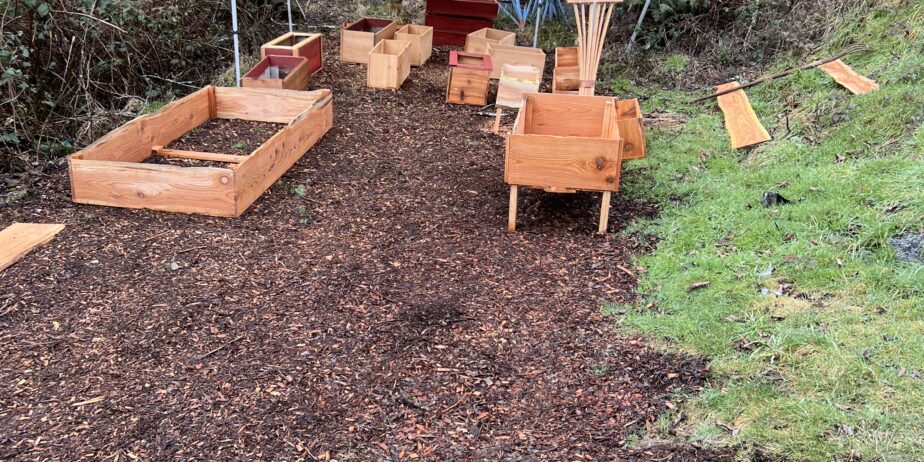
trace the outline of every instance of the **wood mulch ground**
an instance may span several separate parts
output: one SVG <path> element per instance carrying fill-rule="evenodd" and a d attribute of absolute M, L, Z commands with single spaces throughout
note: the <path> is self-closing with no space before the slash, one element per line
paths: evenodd
<path fill-rule="evenodd" d="M 616 319 L 601 316 L 601 304 L 632 301 L 635 279 L 622 270 L 647 244 L 615 233 L 637 217 L 655 214 L 655 209 L 625 196 L 614 197 L 609 236 L 595 236 L 599 194 L 554 195 L 531 191 L 522 194 L 519 232 L 505 232 L 508 190 L 503 183 L 503 139 L 490 133 L 493 119 L 473 115 L 481 109 L 443 104 L 447 51 L 441 49 L 396 92 L 366 89 L 364 66 L 340 65 L 331 39 L 325 69 L 312 79 L 311 87 L 335 90 L 335 127 L 239 220 L 71 204 L 66 169 L 57 171 L 25 199 L 0 212 L 0 222 L 62 222 L 68 226 L 56 239 L 5 271 L 0 279 L 0 460 L 189 460 L 611 460 L 677 460 L 734 459 L 734 454 L 683 446 L 625 449 L 627 438 L 653 424 L 675 392 L 699 390 L 708 374 L 701 359 L 661 354 L 640 339 L 622 337 L 614 328 Z"/>

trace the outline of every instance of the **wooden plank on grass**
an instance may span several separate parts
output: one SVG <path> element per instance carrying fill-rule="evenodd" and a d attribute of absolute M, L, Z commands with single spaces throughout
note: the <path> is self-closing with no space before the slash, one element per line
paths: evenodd
<path fill-rule="evenodd" d="M 50 241 L 58 233 L 66 227 L 62 224 L 48 224 L 14 223 L 0 232 L 0 271 L 2 271 L 22 258 L 33 249 Z"/>
<path fill-rule="evenodd" d="M 874 81 L 857 73 L 849 66 L 839 59 L 820 66 L 821 69 L 832 77 L 840 84 L 856 95 L 866 94 L 878 89 L 879 85 Z"/>
<path fill-rule="evenodd" d="M 731 137 L 732 146 L 736 149 L 755 145 L 771 140 L 770 136 L 757 117 L 746 94 L 742 90 L 729 93 L 718 97 L 718 103 L 725 116 L 726 127 Z M 717 92 L 741 86 L 736 80 L 735 82 L 724 84 L 716 87 Z"/>

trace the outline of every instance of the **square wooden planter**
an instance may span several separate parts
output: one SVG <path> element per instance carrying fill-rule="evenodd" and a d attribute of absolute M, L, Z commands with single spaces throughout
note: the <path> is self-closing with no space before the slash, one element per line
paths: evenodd
<path fill-rule="evenodd" d="M 398 89 L 409 75 L 411 64 L 411 42 L 404 40 L 392 40 L 387 39 L 379 41 L 369 53 L 369 61 L 367 71 L 367 86 L 375 88 Z"/>
<path fill-rule="evenodd" d="M 623 160 L 627 160 L 638 159 L 646 157 L 646 147 L 644 133 L 643 116 L 637 99 L 626 100 L 618 101 L 617 106 L 618 123 L 620 135 L 624 139 Z"/>
<path fill-rule="evenodd" d="M 447 103 L 483 106 L 487 104 L 490 80 L 490 74 L 493 68 L 491 59 L 489 55 L 451 51 L 449 61 L 451 67 L 449 81 L 447 86 L 446 99 Z"/>
<path fill-rule="evenodd" d="M 77 203 L 234 217 L 239 216 L 321 138 L 332 127 L 333 115 L 331 91 L 326 89 L 311 92 L 249 88 L 218 88 L 209 86 L 164 107 L 155 113 L 136 118 L 82 150 L 70 156 L 68 161 L 73 201 Z M 205 122 L 215 118 L 238 119 L 288 124 L 247 156 L 168 149 L 163 147 Z M 142 162 L 152 156 L 184 158 L 226 163 L 227 167 L 190 167 L 146 163 Z"/>
<path fill-rule="evenodd" d="M 426 63 L 429 59 L 432 53 L 433 37 L 433 27 L 409 24 L 400 28 L 395 34 L 395 40 L 405 40 L 410 42 L 411 65 L 419 67 Z"/>
<path fill-rule="evenodd" d="M 300 56 L 308 59 L 308 72 L 312 75 L 319 71 L 323 66 L 323 40 L 321 34 L 311 33 L 289 32 L 261 46 L 261 58 L 271 55 L 286 56 Z"/>
<path fill-rule="evenodd" d="M 555 53 L 555 64 L 553 72 L 552 92 L 558 94 L 578 94 L 580 89 L 580 73 L 578 52 L 578 48 L 564 48 L 558 47 Z"/>
<path fill-rule="evenodd" d="M 513 131 L 506 139 L 505 182 L 511 185 L 511 198 L 508 230 L 515 230 L 517 186 L 525 186 L 553 192 L 603 191 L 599 233 L 606 233 L 610 194 L 618 190 L 622 163 L 623 142 L 617 122 L 617 99 L 610 97 L 599 97 L 534 93 L 526 95 L 525 105 L 520 110 Z"/>
<path fill-rule="evenodd" d="M 493 69 L 490 78 L 495 79 L 499 79 L 503 68 L 505 64 L 522 65 L 530 65 L 540 70 L 540 82 L 542 77 L 542 73 L 545 67 L 546 55 L 541 49 L 537 48 L 507 45 L 496 43 L 488 43 L 487 48 L 487 54 L 491 55 L 493 65 Z"/>
<path fill-rule="evenodd" d="M 344 25 L 341 29 L 340 57 L 342 62 L 367 64 L 369 53 L 376 44 L 384 39 L 392 39 L 398 27 L 395 21 L 389 19 L 369 18 L 364 18 L 352 23 Z"/>
<path fill-rule="evenodd" d="M 516 33 L 490 28 L 484 28 L 468 34 L 465 45 L 465 53 L 488 54 L 487 47 L 489 43 L 494 43 L 506 45 L 515 45 Z"/>
<path fill-rule="evenodd" d="M 297 90 L 307 90 L 309 81 L 308 60 L 300 56 L 280 56 L 270 55 L 265 57 L 242 77 L 240 86 L 254 88 L 267 88 Z"/>

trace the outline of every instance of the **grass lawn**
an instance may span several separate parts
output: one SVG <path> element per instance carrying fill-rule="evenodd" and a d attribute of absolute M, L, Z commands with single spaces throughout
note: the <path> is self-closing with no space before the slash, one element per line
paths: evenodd
<path fill-rule="evenodd" d="M 855 97 L 818 69 L 747 90 L 752 103 L 774 140 L 751 151 L 733 151 L 716 102 L 686 105 L 691 96 L 648 88 L 637 90 L 650 96 L 643 109 L 682 112 L 692 117 L 683 128 L 648 131 L 648 160 L 629 164 L 624 180 L 624 194 L 647 198 L 662 205 L 661 217 L 628 231 L 658 235 L 660 240 L 654 252 L 636 262 L 646 270 L 641 281 L 642 298 L 636 306 L 608 306 L 625 329 L 658 338 L 666 348 L 708 356 L 715 374 L 713 383 L 701 395 L 688 397 L 684 406 L 686 432 L 694 440 L 759 448 L 797 460 L 828 460 L 856 455 L 863 459 L 914 460 L 924 456 L 924 264 L 899 262 L 889 241 L 896 236 L 924 233 L 924 4 L 911 2 L 911 6 L 882 8 L 845 23 L 814 56 L 830 56 L 852 42 L 867 43 L 871 50 L 846 57 L 847 64 L 883 85 L 879 92 Z M 779 192 L 792 203 L 764 208 L 760 197 L 767 191 Z M 686 62 L 671 56 L 664 64 L 673 73 Z M 808 59 L 779 63 L 778 71 Z M 634 91 L 616 83 L 617 95 Z M 689 290 L 699 282 L 710 282 L 705 288 Z"/>

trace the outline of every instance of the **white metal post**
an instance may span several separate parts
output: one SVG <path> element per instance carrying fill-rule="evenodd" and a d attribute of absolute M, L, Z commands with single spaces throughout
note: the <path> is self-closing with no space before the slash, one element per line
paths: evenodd
<path fill-rule="evenodd" d="M 236 86 L 240 87 L 241 78 L 240 59 L 240 53 L 238 33 L 237 0 L 231 0 L 232 12 L 232 30 L 234 50 Z"/>
<path fill-rule="evenodd" d="M 292 15 L 291 0 L 287 0 L 288 15 L 289 31 L 289 32 L 293 32 L 293 24 Z"/>

